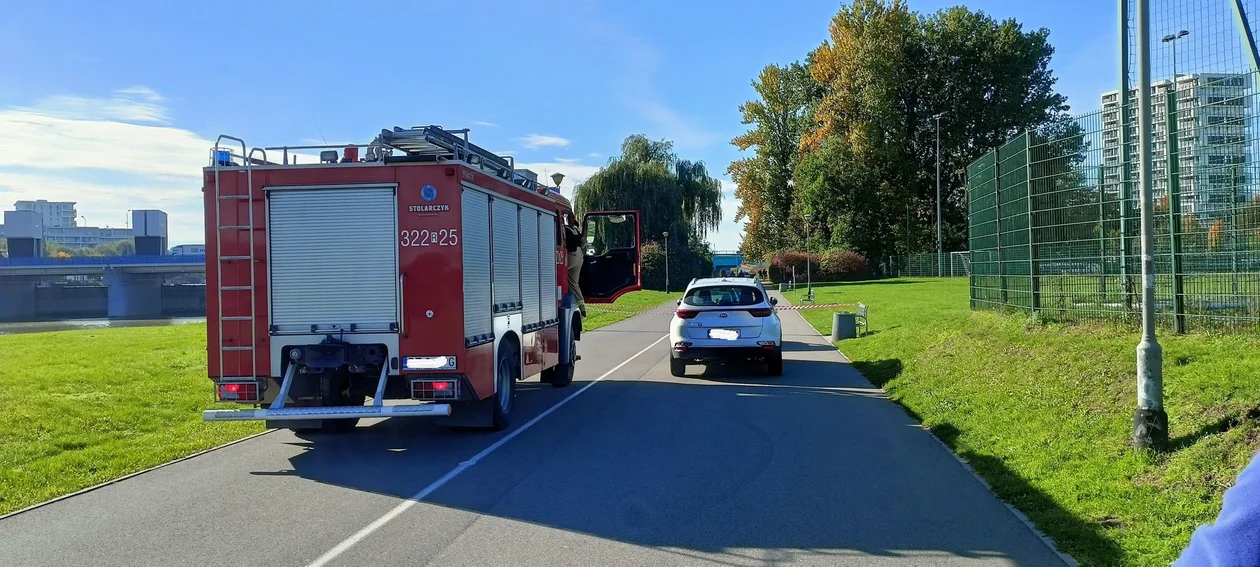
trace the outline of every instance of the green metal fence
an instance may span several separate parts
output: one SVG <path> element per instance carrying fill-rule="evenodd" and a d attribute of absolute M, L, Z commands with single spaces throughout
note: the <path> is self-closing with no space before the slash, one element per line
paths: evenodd
<path fill-rule="evenodd" d="M 1021 134 L 971 164 L 968 169 L 971 295 L 972 308 L 1013 308 L 1062 319 L 1103 318 L 1137 321 L 1140 308 L 1140 222 L 1136 122 L 1136 90 L 1121 102 L 1118 92 L 1102 94 L 1103 110 Z M 1157 312 L 1160 322 L 1180 333 L 1193 328 L 1257 329 L 1260 322 L 1260 179 L 1256 117 L 1256 74 L 1193 73 L 1153 83 L 1151 143 Z"/>
<path fill-rule="evenodd" d="M 914 253 L 890 257 L 880 264 L 880 273 L 888 277 L 966 277 L 970 275 L 970 257 L 967 251 L 946 251 L 939 255 L 935 252 Z"/>

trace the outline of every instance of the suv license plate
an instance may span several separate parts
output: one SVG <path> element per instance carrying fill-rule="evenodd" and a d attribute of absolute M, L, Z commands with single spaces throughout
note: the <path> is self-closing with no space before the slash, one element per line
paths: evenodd
<path fill-rule="evenodd" d="M 709 329 L 709 337 L 713 339 L 734 340 L 739 339 L 739 334 L 738 330 L 724 329 Z"/>

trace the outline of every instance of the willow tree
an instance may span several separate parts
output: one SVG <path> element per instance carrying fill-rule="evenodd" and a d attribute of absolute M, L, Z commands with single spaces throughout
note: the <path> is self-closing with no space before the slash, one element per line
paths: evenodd
<path fill-rule="evenodd" d="M 641 231 L 645 241 L 659 241 L 667 230 L 671 235 L 670 242 L 687 245 L 703 242 L 709 233 L 716 230 L 721 220 L 721 183 L 709 175 L 704 163 L 680 159 L 673 152 L 672 142 L 650 140 L 641 135 L 632 135 L 623 142 L 620 156 L 612 159 L 609 164 L 576 188 L 574 205 L 578 213 L 600 210 L 640 210 Z"/>

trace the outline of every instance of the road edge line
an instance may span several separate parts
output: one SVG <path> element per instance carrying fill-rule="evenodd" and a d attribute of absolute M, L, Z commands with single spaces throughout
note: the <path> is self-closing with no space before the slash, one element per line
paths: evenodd
<path fill-rule="evenodd" d="M 465 470 L 471 467 L 541 420 L 653 348 L 668 338 L 670 334 L 665 334 L 644 348 L 576 391 L 545 410 L 521 426 L 512 430 L 505 436 L 468 459 L 462 462 L 442 476 L 335 546 L 308 564 L 308 567 L 320 567 L 335 559 L 349 549 L 456 477 Z"/>
<path fill-rule="evenodd" d="M 1046 535 L 1020 510 L 1000 497 L 986 480 L 975 471 L 973 467 L 919 421 L 907 413 L 916 426 L 927 433 L 928 437 L 935 441 L 952 457 L 999 502 L 1005 507 L 1056 555 L 1070 567 L 1081 567 L 1080 563 L 1074 558 L 1059 550 L 1053 539 Z M 830 337 L 824 335 L 816 328 L 798 311 L 794 311 L 803 321 L 821 337 L 827 340 L 846 363 L 852 365 L 852 361 L 834 343 L 830 343 Z M 887 398 L 886 393 L 884 399 L 898 406 L 904 412 L 907 408 L 894 400 Z M 868 382 L 873 389 L 884 390 L 875 387 L 865 375 L 858 371 L 858 375 Z M 779 292 L 784 301 L 790 303 L 785 294 Z"/>
<path fill-rule="evenodd" d="M 212 447 L 138 471 L 134 472 L 84 488 L 74 492 L 56 497 L 0 516 L 0 521 L 43 507 L 84 494 L 175 464 L 188 460 L 277 431 L 276 429 L 268 429 L 248 436 Z"/>

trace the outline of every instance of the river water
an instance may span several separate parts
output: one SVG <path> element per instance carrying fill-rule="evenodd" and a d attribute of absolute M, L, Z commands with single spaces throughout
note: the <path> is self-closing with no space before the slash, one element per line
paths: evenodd
<path fill-rule="evenodd" d="M 182 317 L 180 318 L 170 318 L 146 320 L 131 320 L 91 319 L 31 322 L 0 323 L 0 335 L 35 333 L 57 331 L 92 329 L 101 328 L 165 326 L 196 323 L 205 323 L 206 317 Z"/>

